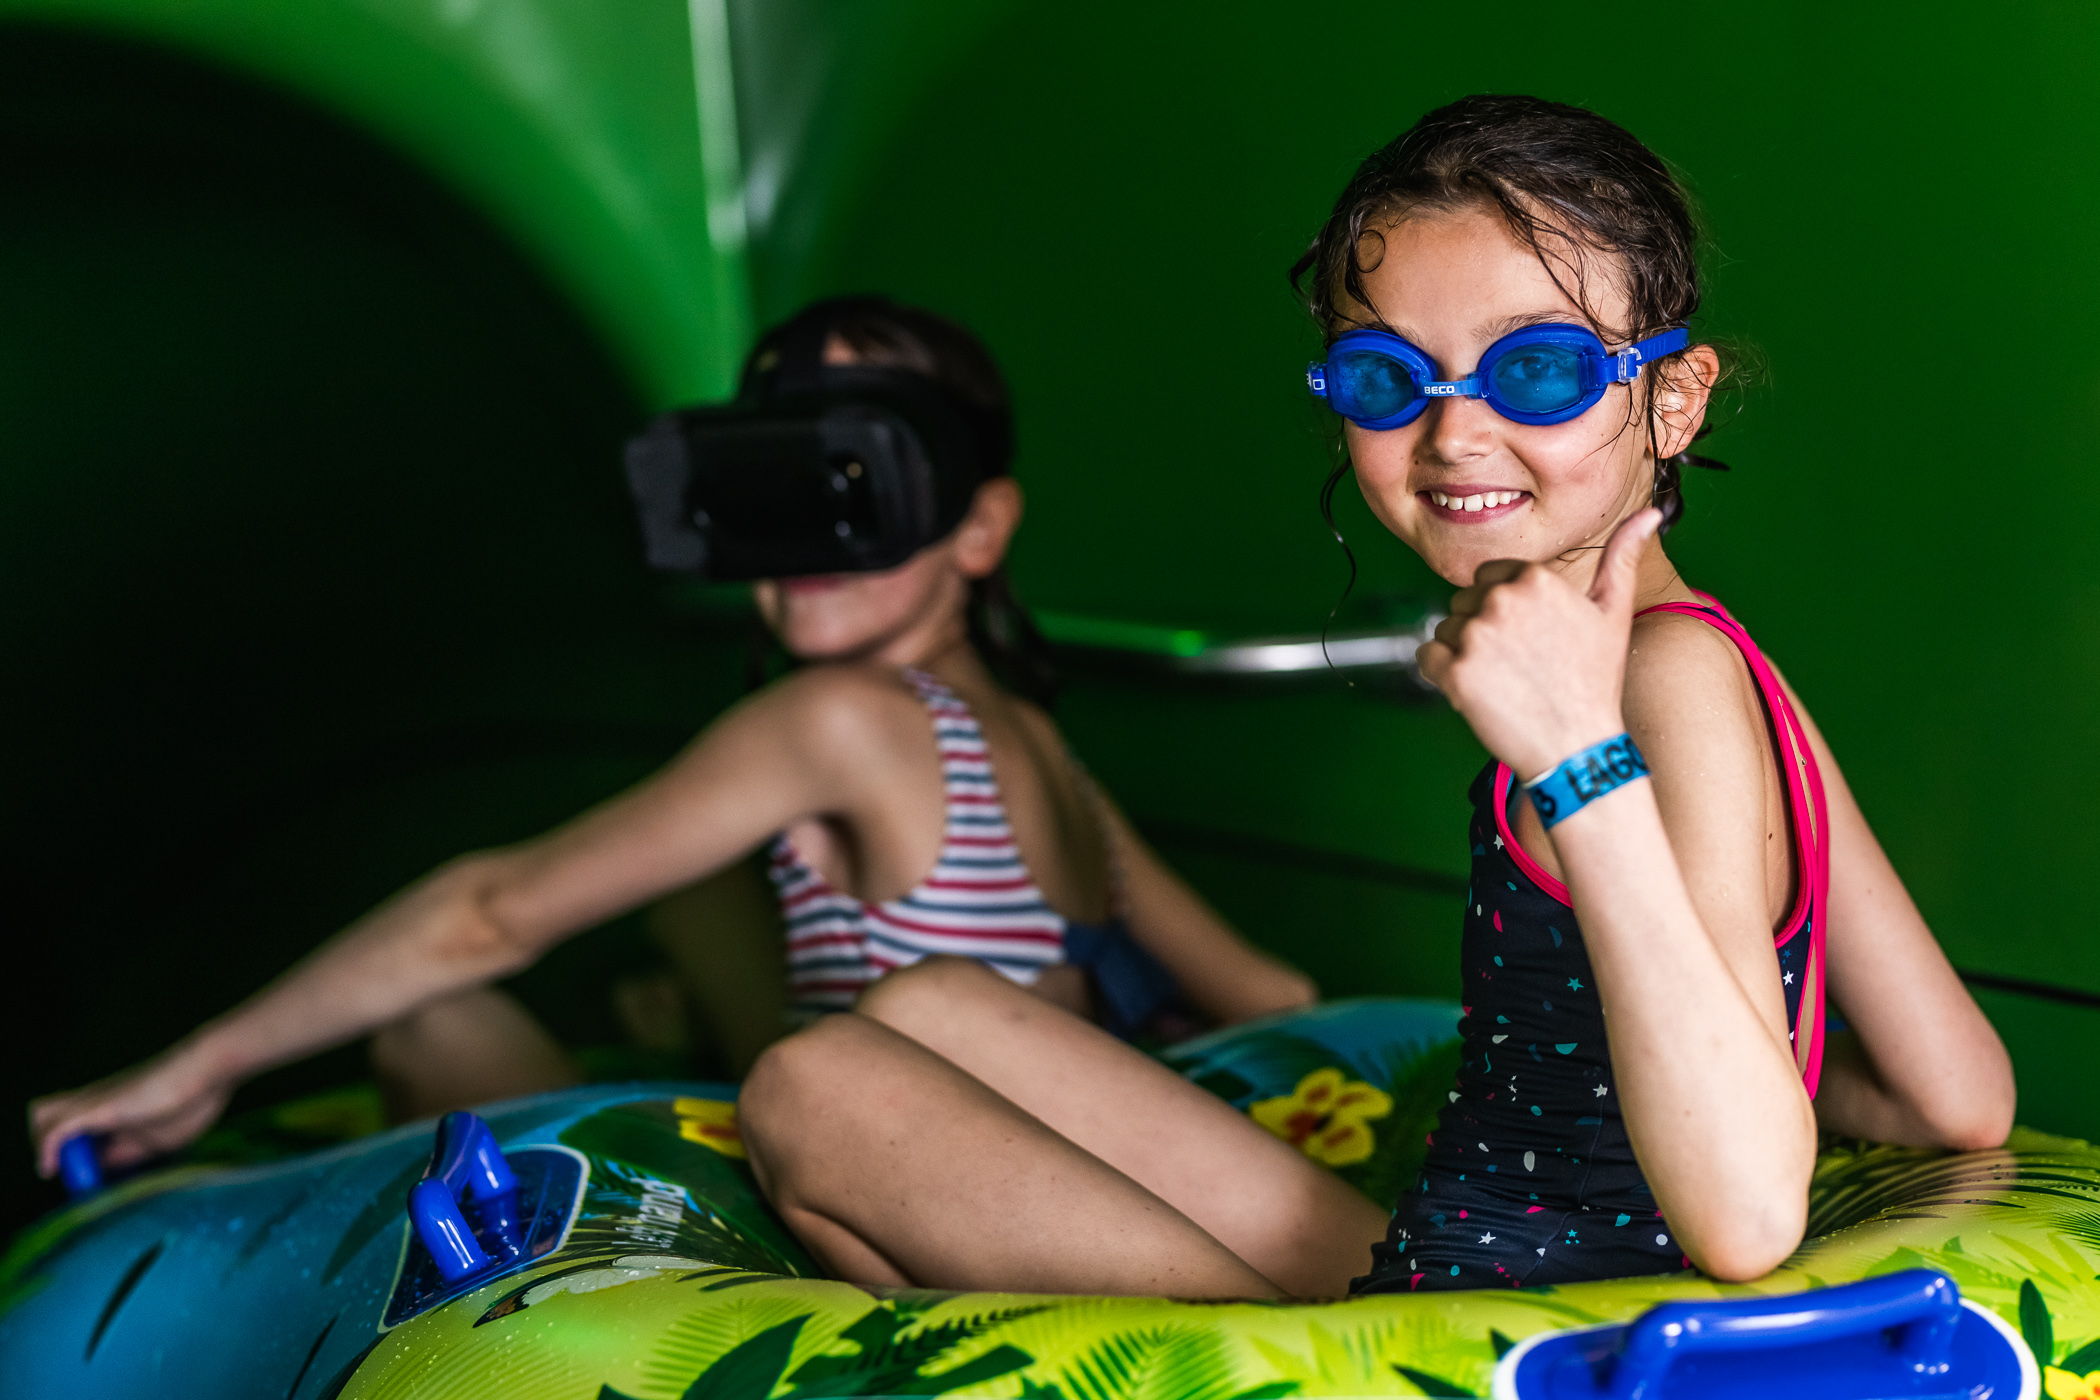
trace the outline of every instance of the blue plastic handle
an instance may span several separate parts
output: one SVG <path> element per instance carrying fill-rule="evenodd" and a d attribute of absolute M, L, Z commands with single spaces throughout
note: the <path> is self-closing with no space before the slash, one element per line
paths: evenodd
<path fill-rule="evenodd" d="M 492 1242 L 498 1254 L 507 1259 L 523 1249 L 516 1213 L 517 1179 L 486 1122 L 470 1112 L 451 1112 L 440 1119 L 430 1164 L 408 1195 L 408 1212 L 414 1231 L 447 1283 L 458 1282 L 488 1269 L 496 1260 L 487 1246 Z M 462 1204 L 471 1200 L 481 1232 L 470 1225 Z"/>
<path fill-rule="evenodd" d="M 1798 1345 L 1892 1330 L 1903 1331 L 1902 1351 L 1914 1375 L 1922 1378 L 1946 1374 L 1963 1311 L 1957 1290 L 1946 1276 L 1927 1270 L 1912 1270 L 1801 1294 L 1770 1298 L 1662 1304 L 1651 1309 L 1628 1327 L 1602 1392 L 1616 1400 L 1641 1400 L 1660 1384 L 1670 1367 L 1679 1360 L 1702 1353 Z"/>
<path fill-rule="evenodd" d="M 95 1139 L 85 1133 L 66 1139 L 59 1148 L 58 1161 L 60 1180 L 69 1197 L 78 1200 L 99 1191 L 106 1183 Z"/>

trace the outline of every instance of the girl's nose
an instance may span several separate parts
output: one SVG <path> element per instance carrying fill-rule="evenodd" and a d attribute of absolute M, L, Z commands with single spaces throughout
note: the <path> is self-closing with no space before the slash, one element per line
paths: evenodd
<path fill-rule="evenodd" d="M 1436 461 L 1455 463 L 1487 455 L 1493 450 L 1499 418 L 1483 400 L 1453 397 L 1438 399 L 1427 405 L 1421 444 Z"/>

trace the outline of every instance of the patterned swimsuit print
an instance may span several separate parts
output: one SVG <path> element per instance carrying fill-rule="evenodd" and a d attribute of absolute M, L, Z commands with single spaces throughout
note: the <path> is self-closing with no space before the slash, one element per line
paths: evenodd
<path fill-rule="evenodd" d="M 1564 888 L 1518 847 L 1509 825 L 1510 802 L 1523 800 L 1507 767 L 1490 763 L 1471 787 L 1471 882 L 1462 925 L 1462 1065 L 1435 1129 L 1417 1188 L 1399 1201 L 1385 1240 L 1373 1249 L 1373 1270 L 1353 1286 L 1358 1293 L 1533 1285 L 1668 1272 L 1690 1267 L 1638 1168 L 1619 1109 L 1594 975 Z M 1712 624 L 1736 643 L 1757 679 L 1788 784 L 1788 810 L 1800 879 L 1800 896 L 1775 938 L 1775 954 L 1797 1060 L 1812 1094 L 1821 1052 L 1822 969 L 1820 920 L 1827 890 L 1822 791 L 1814 760 L 1783 690 L 1745 633 L 1717 604 L 1663 606 Z"/>

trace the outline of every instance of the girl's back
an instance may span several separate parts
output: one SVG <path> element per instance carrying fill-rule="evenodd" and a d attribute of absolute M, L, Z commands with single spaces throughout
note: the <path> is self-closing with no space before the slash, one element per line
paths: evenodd
<path fill-rule="evenodd" d="M 871 905 L 900 898 L 923 880 L 940 858 L 951 785 L 943 765 L 941 692 L 980 733 L 990 781 L 1011 825 L 1021 858 L 1052 907 L 1074 921 L 1097 922 L 1109 913 L 1112 884 L 1098 800 L 1053 722 L 1040 708 L 979 679 L 955 686 L 926 671 L 916 673 L 932 684 L 914 684 L 913 673 L 869 667 L 832 667 L 809 683 L 838 692 L 839 703 L 856 711 L 848 722 L 866 725 L 867 757 L 880 802 L 865 821 L 848 824 L 831 815 L 813 816 L 793 824 L 782 834 L 809 865 L 839 891 Z"/>
<path fill-rule="evenodd" d="M 868 809 L 849 821 L 836 814 L 817 814 L 788 826 L 775 844 L 770 865 L 787 921 L 791 982 L 800 1011 L 843 1009 L 869 980 L 928 955 L 976 956 L 1077 1010 L 1087 1007 L 1087 987 L 1068 970 L 1089 960 L 1089 949 L 1074 945 L 1085 931 L 1109 925 L 1118 907 L 1104 806 L 1046 713 L 963 664 L 956 685 L 927 670 L 885 671 L 835 668 L 811 682 L 837 691 L 871 741 L 866 762 L 877 778 Z"/>

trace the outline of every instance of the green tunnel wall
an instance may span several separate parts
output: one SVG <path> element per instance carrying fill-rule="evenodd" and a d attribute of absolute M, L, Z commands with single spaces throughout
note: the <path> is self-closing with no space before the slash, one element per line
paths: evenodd
<path fill-rule="evenodd" d="M 2090 671 L 2100 662 L 2087 439 L 2099 413 L 2095 14 L 2068 4 L 1983 16 L 1956 5 L 1911 6 L 1902 25 L 1801 3 L 1444 34 L 1398 16 L 1309 23 L 1274 5 L 632 4 L 610 11 L 531 5 L 315 4 L 304 32 L 271 6 L 211 5 L 0 4 L 35 21 L 0 41 L 0 134 L 13 212 L 0 223 L 0 484 L 11 669 L 7 823 L 36 1006 L 14 1022 L 21 1093 L 79 1080 L 162 1045 L 396 884 L 459 848 L 526 835 L 642 773 L 736 690 L 738 642 L 672 611 L 634 559 L 614 447 L 642 412 L 725 384 L 747 327 L 822 291 L 878 287 L 962 315 L 999 348 L 1017 388 L 1031 517 L 1016 563 L 1025 596 L 1060 611 L 1239 630 L 1317 630 L 1344 572 L 1312 505 L 1330 447 L 1296 380 L 1316 346 L 1281 277 L 1356 159 L 1433 103 L 1473 89 L 1527 90 L 1597 106 L 1684 169 L 1714 230 L 1708 322 L 1767 366 L 1711 441 L 1733 473 L 1693 481 L 1678 562 L 1744 616 L 1805 696 L 1934 927 L 1962 966 L 2100 993 L 2080 881 L 2100 851 L 2081 790 L 2100 753 Z M 1461 873 L 1460 796 L 1481 755 L 1450 715 L 1348 695 L 1202 696 L 1081 678 L 1065 710 L 1074 742 L 1140 819 Z M 1450 991 L 1457 922 L 1439 890 L 1168 840 L 1169 852 L 1234 918 L 1340 991 Z M 2100 1108 L 2085 1052 L 2100 1014 L 2041 999 L 1985 994 L 2021 1068 L 2024 1121 L 2090 1135 Z M 1341 519 L 1367 569 L 1357 606 L 1429 596 L 1433 583 L 1349 501 Z M 578 943 L 577 976 L 614 956 Z"/>

